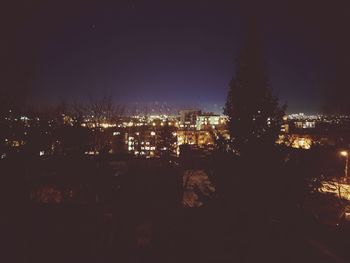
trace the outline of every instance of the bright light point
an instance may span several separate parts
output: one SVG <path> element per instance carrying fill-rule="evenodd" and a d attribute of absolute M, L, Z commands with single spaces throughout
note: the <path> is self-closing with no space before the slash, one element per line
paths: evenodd
<path fill-rule="evenodd" d="M 348 152 L 346 151 L 342 151 L 341 150 L 340 155 L 346 157 L 348 156 Z"/>

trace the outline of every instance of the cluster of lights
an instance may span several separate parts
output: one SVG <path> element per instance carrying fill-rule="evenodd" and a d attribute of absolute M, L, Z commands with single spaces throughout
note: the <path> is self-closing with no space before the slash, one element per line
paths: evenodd
<path fill-rule="evenodd" d="M 320 114 L 308 115 L 303 113 L 300 113 L 296 114 L 290 114 L 286 116 L 285 115 L 286 120 L 309 120 L 318 121 L 331 122 L 335 120 L 350 120 L 350 116 L 346 115 L 326 115 Z"/>

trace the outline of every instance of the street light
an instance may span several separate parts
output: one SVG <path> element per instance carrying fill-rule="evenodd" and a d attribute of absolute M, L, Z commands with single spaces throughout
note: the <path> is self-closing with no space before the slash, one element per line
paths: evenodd
<path fill-rule="evenodd" d="M 344 179 L 346 180 L 348 176 L 348 169 L 349 153 L 346 151 L 342 151 L 341 150 L 340 155 L 346 158 L 345 164 L 344 175 Z"/>

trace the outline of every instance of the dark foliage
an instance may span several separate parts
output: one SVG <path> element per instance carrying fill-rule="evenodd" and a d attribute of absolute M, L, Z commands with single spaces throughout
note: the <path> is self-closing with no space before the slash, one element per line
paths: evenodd
<path fill-rule="evenodd" d="M 280 106 L 277 98 L 273 93 L 268 81 L 268 78 L 265 70 L 263 54 L 263 49 L 260 37 L 255 28 L 250 28 L 247 34 L 246 41 L 237 60 L 235 76 L 230 83 L 230 87 L 225 106 L 224 112 L 229 118 L 229 129 L 234 150 L 240 152 L 253 145 L 264 144 L 273 144 L 276 140 L 279 133 L 283 115 L 284 115 L 285 106 Z"/>

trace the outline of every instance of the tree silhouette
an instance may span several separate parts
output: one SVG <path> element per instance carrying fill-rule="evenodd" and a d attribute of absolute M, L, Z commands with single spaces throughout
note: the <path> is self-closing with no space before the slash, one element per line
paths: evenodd
<path fill-rule="evenodd" d="M 176 138 L 173 134 L 174 130 L 175 132 L 175 127 L 169 125 L 168 119 L 167 118 L 164 124 L 160 129 L 160 138 L 158 143 L 158 147 L 159 147 L 161 152 L 161 156 L 165 158 L 166 159 L 173 155 L 175 151 L 175 147 L 174 143 L 176 142 Z"/>
<path fill-rule="evenodd" d="M 78 132 L 82 132 L 82 135 L 86 136 L 88 131 L 90 143 L 90 147 L 93 151 L 102 153 L 103 152 L 107 153 L 111 149 L 112 139 L 112 130 L 109 126 L 105 127 L 102 125 L 108 125 L 113 124 L 123 115 L 124 111 L 124 107 L 121 105 L 115 105 L 111 96 L 105 95 L 101 97 L 95 96 L 89 96 L 86 103 L 82 103 L 76 100 L 72 102 L 71 109 L 71 113 L 70 113 L 75 121 L 76 131 Z M 81 128 L 81 124 L 85 122 L 87 119 L 88 125 L 92 125 L 92 129 L 85 129 Z"/>
<path fill-rule="evenodd" d="M 230 87 L 226 103 L 224 109 L 224 113 L 229 117 L 228 126 L 231 137 L 232 146 L 234 151 L 241 153 L 247 146 L 273 144 L 277 138 L 284 113 L 285 106 L 280 106 L 277 98 L 270 87 L 268 78 L 265 70 L 263 50 L 261 37 L 255 26 L 251 26 L 247 32 L 245 44 L 237 58 L 235 76 L 231 81 L 229 87 Z"/>

